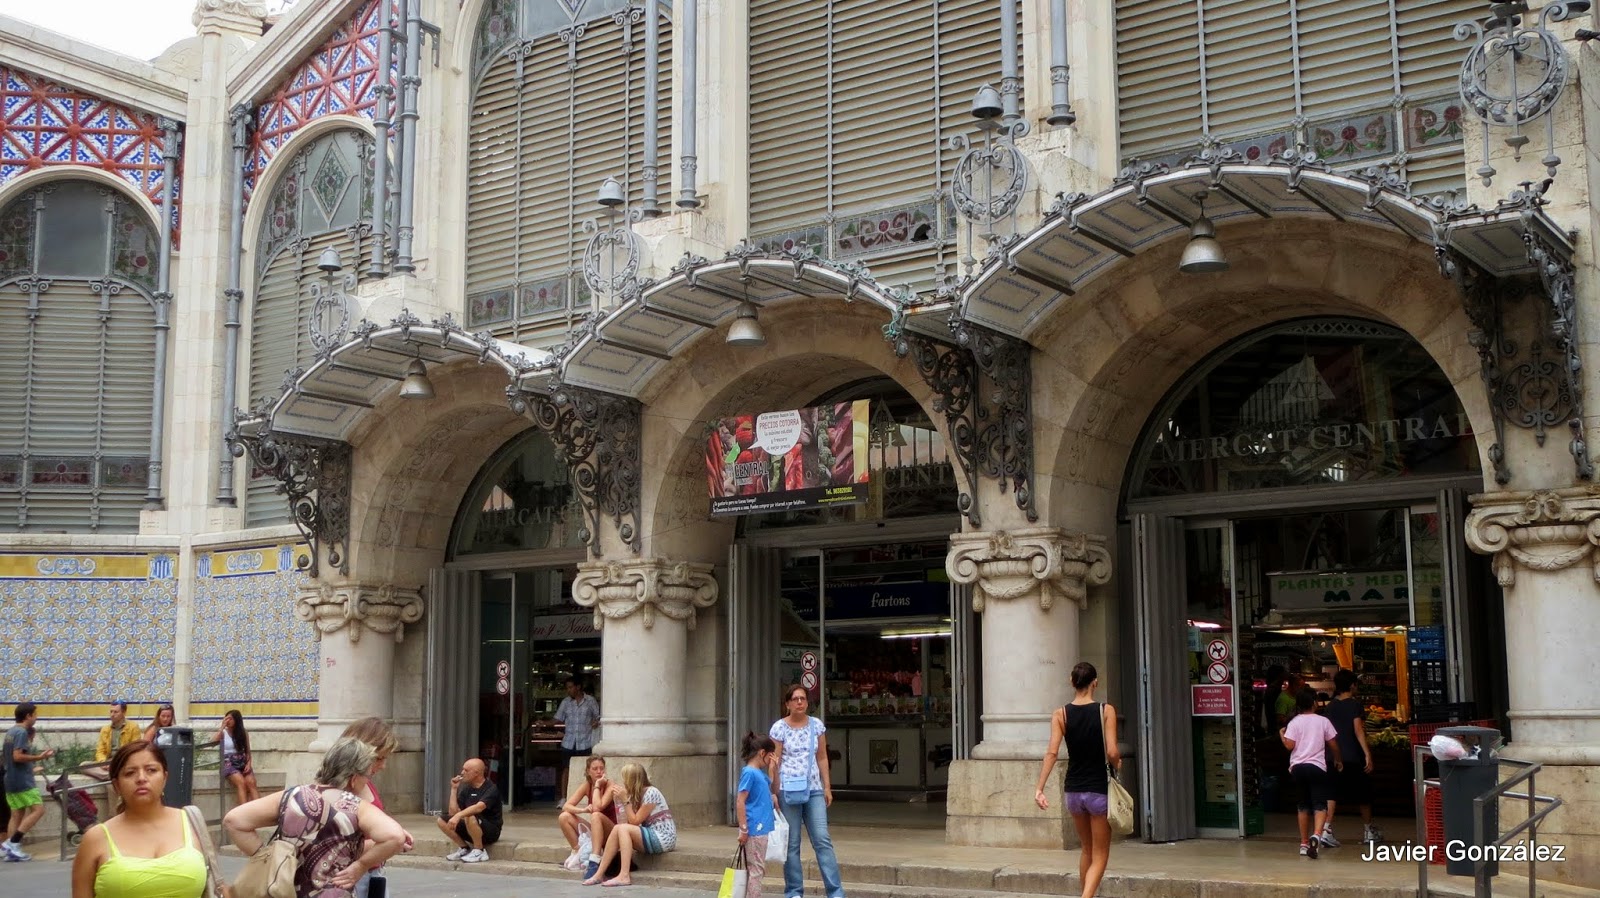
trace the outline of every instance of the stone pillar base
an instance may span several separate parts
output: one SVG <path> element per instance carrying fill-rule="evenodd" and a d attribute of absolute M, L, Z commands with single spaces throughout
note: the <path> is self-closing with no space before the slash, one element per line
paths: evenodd
<path fill-rule="evenodd" d="M 1534 776 L 1537 794 L 1560 797 L 1565 804 L 1540 823 L 1538 841 L 1541 846 L 1563 846 L 1564 860 L 1538 863 L 1537 872 L 1541 885 L 1546 881 L 1591 888 L 1600 882 L 1600 766 L 1554 766 L 1546 765 Z M 1527 817 L 1525 800 L 1507 799 L 1499 803 L 1502 830 L 1515 825 Z M 1500 873 L 1526 876 L 1526 862 L 1501 862 Z M 1514 744 L 1502 750 L 1503 756 L 1521 759 Z M 1518 769 L 1501 765 L 1501 779 L 1509 778 Z M 1525 781 L 1513 791 L 1527 791 Z M 1526 833 L 1518 839 L 1526 840 Z"/>
<path fill-rule="evenodd" d="M 606 758 L 608 779 L 621 783 L 623 766 L 632 763 L 643 765 L 652 785 L 660 789 L 665 797 L 679 828 L 726 824 L 729 793 L 726 782 L 728 774 L 726 757 L 722 755 L 644 756 L 607 754 L 598 747 L 595 753 Z M 569 788 L 583 779 L 588 758 L 578 757 L 571 759 L 568 776 Z"/>
<path fill-rule="evenodd" d="M 1040 810 L 1034 802 L 1034 787 L 1039 769 L 1039 760 L 958 760 L 951 763 L 947 802 L 946 841 L 950 844 L 979 846 L 1048 849 L 1078 848 L 1076 831 L 1062 801 L 1062 780 L 1066 762 L 1058 763 L 1047 780 L 1046 793 L 1050 801 L 1049 810 Z"/>

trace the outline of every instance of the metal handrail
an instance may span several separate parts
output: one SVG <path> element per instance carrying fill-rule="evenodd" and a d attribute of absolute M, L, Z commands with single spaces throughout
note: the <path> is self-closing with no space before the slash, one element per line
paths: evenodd
<path fill-rule="evenodd" d="M 60 823 L 59 860 L 65 861 L 75 854 L 76 846 L 70 843 L 68 829 L 71 822 L 67 809 L 67 800 L 73 793 L 86 793 L 92 790 L 105 790 L 106 803 L 97 802 L 96 811 L 97 823 L 107 819 L 104 810 L 109 803 L 112 782 L 104 777 L 109 761 L 85 762 L 55 776 L 78 774 L 93 777 L 95 781 L 79 785 L 70 785 L 51 794 L 61 805 Z M 222 820 L 229 808 L 227 782 L 219 776 L 222 760 L 220 739 L 194 745 L 196 762 L 192 770 L 219 770 L 218 791 L 219 812 L 215 821 L 207 819 L 208 826 L 214 823 L 216 828 L 213 837 L 220 844 L 223 837 Z M 215 748 L 215 753 L 208 756 L 204 750 Z"/>
<path fill-rule="evenodd" d="M 1499 762 L 1522 767 L 1522 771 L 1480 796 L 1474 797 L 1474 842 L 1483 846 L 1485 837 L 1483 813 L 1486 801 L 1498 801 L 1502 798 L 1523 798 L 1527 800 L 1528 817 L 1493 843 L 1497 849 L 1508 844 L 1511 839 L 1526 830 L 1529 834 L 1528 869 L 1528 898 L 1537 898 L 1536 885 L 1536 868 L 1538 840 L 1538 823 L 1564 803 L 1559 797 L 1537 795 L 1535 775 L 1542 769 L 1542 764 L 1515 760 L 1501 757 Z M 1474 863 L 1475 898 L 1489 898 L 1491 891 L 1486 867 L 1487 859 L 1480 856 Z M 1511 793 L 1508 788 L 1525 780 L 1528 784 L 1526 792 Z M 1545 805 L 1542 810 L 1535 810 L 1541 803 Z"/>
<path fill-rule="evenodd" d="M 1497 762 L 1523 768 L 1520 772 L 1474 799 L 1474 846 L 1485 846 L 1484 813 L 1487 801 L 1495 801 L 1497 809 L 1500 799 L 1527 800 L 1528 817 L 1492 843 L 1495 850 L 1505 846 L 1524 831 L 1529 832 L 1528 873 L 1528 898 L 1537 898 L 1538 823 L 1564 803 L 1558 796 L 1538 795 L 1534 776 L 1542 769 L 1543 764 L 1500 757 Z M 1435 756 L 1427 745 L 1415 745 L 1413 749 L 1417 836 L 1417 844 L 1424 849 L 1417 852 L 1418 872 L 1418 894 L 1424 898 L 1428 896 L 1428 871 L 1433 848 L 1427 844 L 1425 794 L 1428 788 L 1438 788 L 1440 781 L 1423 779 L 1424 759 Z M 1493 898 L 1487 870 L 1487 859 L 1480 855 L 1474 862 L 1474 898 Z M 1528 782 L 1527 791 L 1511 791 L 1511 787 Z"/>

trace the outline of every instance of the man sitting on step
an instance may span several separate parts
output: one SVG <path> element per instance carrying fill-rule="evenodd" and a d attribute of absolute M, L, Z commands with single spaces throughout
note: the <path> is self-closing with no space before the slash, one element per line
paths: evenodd
<path fill-rule="evenodd" d="M 446 860 L 477 863 L 488 859 L 487 847 L 499 840 L 502 827 L 502 800 L 497 788 L 487 777 L 487 768 L 482 760 L 474 758 L 466 761 L 459 774 L 451 779 L 451 791 L 447 811 L 440 814 L 437 824 L 441 830 L 458 847 L 446 856 Z"/>

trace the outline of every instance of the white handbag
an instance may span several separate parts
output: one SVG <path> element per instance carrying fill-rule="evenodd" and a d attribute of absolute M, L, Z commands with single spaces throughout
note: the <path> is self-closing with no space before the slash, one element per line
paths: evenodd
<path fill-rule="evenodd" d="M 1134 828 L 1134 804 L 1130 794 L 1122 785 L 1117 777 L 1116 771 L 1108 765 L 1107 812 L 1107 819 L 1114 834 L 1122 836 L 1130 835 Z"/>
<path fill-rule="evenodd" d="M 783 813 L 778 811 L 774 816 L 774 825 L 768 836 L 767 846 L 765 855 L 767 863 L 774 864 L 782 864 L 786 862 L 787 854 L 787 844 L 789 840 L 789 826 Z"/>

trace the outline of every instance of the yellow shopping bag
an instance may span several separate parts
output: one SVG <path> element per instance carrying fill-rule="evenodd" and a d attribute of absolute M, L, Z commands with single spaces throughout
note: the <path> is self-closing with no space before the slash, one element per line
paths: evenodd
<path fill-rule="evenodd" d="M 743 846 L 739 846 L 736 850 L 732 865 L 725 869 L 718 893 L 718 898 L 740 898 L 744 895 L 748 876 L 744 859 Z"/>

